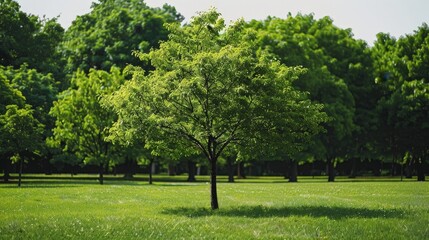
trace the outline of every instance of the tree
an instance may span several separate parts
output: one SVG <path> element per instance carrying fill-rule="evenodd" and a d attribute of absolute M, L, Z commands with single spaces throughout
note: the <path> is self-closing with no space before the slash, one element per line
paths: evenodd
<path fill-rule="evenodd" d="M 38 120 L 33 117 L 33 111 L 29 105 L 26 105 L 25 108 L 20 108 L 16 105 L 9 105 L 5 108 L 7 109 L 5 114 L 0 116 L 0 134 L 1 138 L 0 142 L 3 147 L 3 151 L 11 153 L 12 155 L 11 159 L 19 162 L 19 179 L 18 186 L 21 187 L 21 178 L 24 158 L 32 158 L 40 147 L 41 140 L 44 127 Z"/>
<path fill-rule="evenodd" d="M 57 93 L 54 80 L 51 74 L 43 74 L 38 72 L 34 69 L 28 69 L 26 65 L 22 65 L 19 69 L 15 69 L 11 66 L 7 67 L 0 66 L 1 94 L 0 115 L 5 114 L 7 105 L 16 105 L 20 108 L 26 108 L 25 105 L 31 108 L 31 116 L 44 126 L 44 130 L 41 138 L 34 138 L 34 141 L 41 141 L 33 144 L 38 145 L 38 154 L 31 157 L 34 158 L 43 159 L 47 162 L 50 157 L 44 141 L 51 133 L 50 131 L 53 125 L 53 119 L 47 115 Z M 5 172 L 5 176 L 6 180 L 9 171 L 10 161 L 9 162 L 11 152 L 3 151 L 0 148 L 0 153 L 2 156 L 2 161 Z M 4 138 L 8 138 L 7 134 Z"/>
<path fill-rule="evenodd" d="M 247 26 L 258 31 L 258 43 L 262 49 L 267 51 L 282 63 L 289 66 L 303 66 L 308 69 L 298 80 L 294 82 L 294 86 L 303 91 L 308 91 L 311 99 L 316 102 L 323 104 L 329 119 L 324 125 L 326 132 L 322 133 L 315 137 L 311 147 L 306 150 L 318 159 L 326 159 L 329 181 L 333 181 L 335 176 L 334 169 L 335 160 L 345 157 L 352 152 L 348 140 L 356 129 L 355 104 L 354 94 L 349 86 L 365 86 L 370 79 L 365 73 L 371 65 L 369 54 L 365 53 L 366 45 L 359 41 L 354 40 L 349 29 L 343 30 L 334 26 L 332 21 L 328 16 L 316 21 L 313 15 L 303 15 L 299 14 L 295 16 L 290 15 L 285 19 L 274 18 L 270 17 L 263 21 L 251 21 Z M 357 98 L 364 98 L 358 88 L 356 87 Z M 295 160 L 291 162 L 295 165 Z"/>
<path fill-rule="evenodd" d="M 62 39 L 65 30 L 57 23 L 57 19 L 40 19 L 36 16 L 22 12 L 18 3 L 13 0 L 0 0 L 0 65 L 7 66 L 11 66 L 18 68 L 25 63 L 31 68 L 36 69 L 40 72 L 45 73 L 50 73 L 59 74 L 61 70 L 61 64 L 59 60 L 59 56 L 56 51 L 57 47 Z"/>
<path fill-rule="evenodd" d="M 0 66 L 2 72 L 4 72 L 4 76 L 9 79 L 13 87 L 19 90 L 25 98 L 25 103 L 31 106 L 34 111 L 33 116 L 46 127 L 43 132 L 43 138 L 41 143 L 39 144 L 41 147 L 39 156 L 45 166 L 49 166 L 49 161 L 52 157 L 51 150 L 44 144 L 46 138 L 52 135 L 51 129 L 52 130 L 54 123 L 54 119 L 48 114 L 53 102 L 56 98 L 58 93 L 55 82 L 51 74 L 43 74 L 38 72 L 34 69 L 28 69 L 25 64 L 18 69 L 14 69 L 11 67 L 4 68 Z M 44 169 L 48 172 L 50 170 Z"/>
<path fill-rule="evenodd" d="M 163 23 L 179 22 L 183 20 L 182 16 L 176 12 L 175 8 L 165 4 L 162 8 L 150 8 L 141 0 L 100 0 L 99 3 L 94 3 L 90 13 L 77 17 L 65 34 L 63 43 L 61 47 L 62 54 L 67 62 L 66 69 L 68 75 L 75 72 L 78 68 L 86 72 L 91 68 L 108 71 L 113 65 L 123 69 L 127 64 L 140 64 L 137 59 L 132 56 L 131 52 L 136 50 L 147 52 L 151 49 L 159 46 L 159 41 L 167 39 L 168 32 Z M 147 64 L 145 68 L 150 67 Z"/>
<path fill-rule="evenodd" d="M 14 88 L 9 79 L 5 71 L 5 67 L 0 67 L 0 116 L 3 116 L 7 110 L 7 106 L 11 105 L 15 105 L 23 108 L 25 102 L 25 98 L 20 91 Z M 10 163 L 10 157 L 12 157 L 11 152 L 9 152 L 5 142 L 0 145 L 0 159 L 4 174 L 3 178 L 6 183 L 9 179 Z M 3 122 L 0 126 L 1 131 L 0 132 L 0 139 L 5 140 L 8 138 L 7 133 L 3 131 Z"/>
<path fill-rule="evenodd" d="M 109 128 L 116 119 L 116 115 L 112 110 L 102 108 L 99 102 L 99 98 L 104 94 L 110 93 L 118 88 L 124 81 L 124 77 L 118 68 L 112 68 L 110 73 L 100 70 L 90 70 L 88 76 L 80 70 L 72 80 L 72 86 L 68 89 L 60 93 L 58 101 L 55 102 L 50 112 L 51 115 L 56 118 L 53 135 L 48 141 L 50 145 L 61 148 L 64 152 L 68 152 L 74 154 L 86 164 L 94 164 L 99 166 L 100 182 L 103 185 L 103 173 L 105 169 L 119 160 L 118 155 L 120 152 L 114 145 L 105 139 L 108 136 Z"/>
<path fill-rule="evenodd" d="M 429 153 L 429 144 L 427 140 L 429 136 L 429 126 L 427 122 L 429 109 L 429 73 L 427 66 L 429 63 L 429 28 L 427 24 L 423 24 L 414 34 L 405 36 L 397 40 L 386 34 L 379 34 L 373 50 L 373 54 L 375 61 L 376 77 L 377 83 L 383 88 L 383 96 L 380 100 L 378 105 L 380 121 L 387 133 L 382 140 L 382 145 L 385 152 L 389 152 L 393 159 L 403 159 L 406 155 L 417 164 L 417 173 L 419 181 L 425 181 L 424 165 Z"/>
<path fill-rule="evenodd" d="M 171 141 L 181 141 L 180 149 L 186 149 L 192 146 L 205 156 L 210 165 L 211 201 L 211 209 L 218 209 L 216 180 L 218 159 L 227 148 L 239 144 L 254 146 L 253 142 L 269 140 L 268 136 L 279 128 L 279 124 L 290 120 L 274 119 L 278 116 L 293 118 L 293 114 L 303 110 L 302 106 L 312 107 L 304 94 L 293 89 L 291 82 L 302 72 L 302 68 L 289 68 L 272 59 L 262 51 L 258 51 L 254 41 L 256 37 L 254 32 L 245 30 L 243 21 L 238 21 L 226 27 L 219 13 L 212 9 L 193 18 L 191 23 L 182 27 L 178 24 L 171 24 L 167 26 L 171 33 L 168 41 L 161 43 L 160 48 L 147 54 L 136 53 L 142 59 L 149 59 L 155 69 L 146 74 L 140 69 L 134 70 L 133 79 L 122 86 L 120 90 L 106 98 L 107 105 L 117 111 L 119 118 L 116 123 L 132 134 L 145 133 L 147 142 L 153 144 L 165 144 Z M 288 131 L 288 125 L 281 127 Z M 300 124 L 298 118 L 295 124 Z"/>

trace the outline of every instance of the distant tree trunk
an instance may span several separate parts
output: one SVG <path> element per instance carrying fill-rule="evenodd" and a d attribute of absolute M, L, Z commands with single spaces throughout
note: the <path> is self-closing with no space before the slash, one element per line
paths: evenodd
<path fill-rule="evenodd" d="M 392 158 L 391 169 L 391 175 L 392 177 L 396 175 L 396 154 L 395 152 Z"/>
<path fill-rule="evenodd" d="M 131 158 L 127 155 L 125 160 L 126 164 L 126 171 L 124 175 L 124 178 L 127 179 L 132 179 L 134 174 L 135 174 L 136 164 L 136 163 L 135 159 Z"/>
<path fill-rule="evenodd" d="M 52 159 L 52 154 L 50 153 L 48 153 L 47 156 L 43 157 L 40 162 L 41 162 L 42 168 L 46 175 L 51 175 L 52 173 L 52 169 L 51 165 L 49 161 L 49 159 Z"/>
<path fill-rule="evenodd" d="M 4 172 L 3 178 L 4 182 L 9 182 L 10 176 L 10 168 L 11 162 L 8 156 L 4 155 L 3 155 L 1 156 L 0 156 L 2 159 L 3 164 Z"/>
<path fill-rule="evenodd" d="M 405 164 L 407 164 L 405 170 L 405 178 L 410 179 L 412 178 L 413 168 L 413 161 L 414 163 L 413 159 L 409 161 Z"/>
<path fill-rule="evenodd" d="M 352 158 L 351 161 L 351 169 L 350 173 L 349 178 L 356 178 L 356 164 L 357 160 L 356 158 Z"/>
<path fill-rule="evenodd" d="M 186 162 L 188 162 L 188 177 L 187 181 L 190 182 L 195 182 L 196 180 L 195 175 L 195 171 L 196 165 L 194 161 L 190 159 Z"/>
<path fill-rule="evenodd" d="M 375 176 L 379 176 L 381 175 L 382 167 L 382 162 L 379 160 L 374 160 L 373 169 L 373 175 Z"/>
<path fill-rule="evenodd" d="M 288 161 L 290 162 L 289 175 L 289 182 L 298 182 L 297 176 L 298 174 L 298 165 L 297 161 L 292 160 Z"/>
<path fill-rule="evenodd" d="M 23 157 L 19 156 L 19 174 L 18 183 L 18 187 L 21 187 L 22 171 L 23 171 Z"/>
<path fill-rule="evenodd" d="M 284 165 L 283 163 L 283 167 L 284 179 L 289 179 L 290 171 L 289 169 L 290 161 L 283 161 Z"/>
<path fill-rule="evenodd" d="M 214 210 L 218 209 L 219 208 L 217 194 L 217 182 L 216 178 L 217 174 L 217 158 L 215 157 L 211 157 L 211 159 L 209 159 L 210 163 L 210 176 L 211 194 L 211 209 Z"/>
<path fill-rule="evenodd" d="M 174 165 L 172 164 L 168 164 L 168 175 L 171 176 L 175 176 L 176 174 L 176 170 Z"/>
<path fill-rule="evenodd" d="M 237 168 L 237 178 L 243 179 L 246 178 L 244 171 L 244 163 L 240 161 L 239 163 L 238 161 Z"/>
<path fill-rule="evenodd" d="M 149 184 L 153 184 L 153 176 L 151 175 L 153 175 L 152 171 L 153 172 L 154 159 L 151 158 L 149 164 Z"/>
<path fill-rule="evenodd" d="M 327 160 L 327 166 L 328 178 L 328 182 L 333 182 L 335 181 L 334 162 L 332 158 L 330 157 L 328 157 Z"/>
<path fill-rule="evenodd" d="M 99 181 L 102 186 L 104 183 L 104 175 L 103 177 L 104 172 L 104 168 L 103 164 L 100 164 L 99 169 Z"/>
<path fill-rule="evenodd" d="M 155 160 L 157 159 L 155 158 L 154 157 L 153 162 L 151 166 L 151 168 L 152 174 L 156 174 L 157 172 L 157 166 Z"/>
<path fill-rule="evenodd" d="M 233 181 L 234 183 L 234 174 L 233 163 L 233 159 L 232 157 L 228 157 L 227 159 L 228 175 L 228 182 L 232 183 Z"/>
<path fill-rule="evenodd" d="M 421 157 L 420 159 L 416 159 L 418 160 L 416 161 L 418 165 L 417 166 L 417 181 L 425 181 L 425 176 L 424 161 Z"/>

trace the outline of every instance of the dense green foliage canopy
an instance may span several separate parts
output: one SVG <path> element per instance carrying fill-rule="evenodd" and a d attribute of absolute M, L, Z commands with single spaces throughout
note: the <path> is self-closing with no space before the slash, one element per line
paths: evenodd
<path fill-rule="evenodd" d="M 249 170 L 251 165 L 261 174 L 279 174 L 285 166 L 301 174 L 315 173 L 328 176 L 332 182 L 337 174 L 353 176 L 364 174 L 418 175 L 418 180 L 425 180 L 429 155 L 429 26 L 423 23 L 414 33 L 396 39 L 381 32 L 372 46 L 354 37 L 351 29 L 340 29 L 329 16 L 316 20 L 314 15 L 290 14 L 284 19 L 274 17 L 246 22 L 242 20 L 226 25 L 215 9 L 201 14 L 182 25 L 183 18 L 172 6 L 166 5 L 160 8 L 149 7 L 143 0 L 99 0 L 93 4 L 90 13 L 77 17 L 66 32 L 55 19 L 45 19 L 21 11 L 19 4 L 12 0 L 0 0 L 0 164 L 7 182 L 9 172 L 17 170 L 17 165 L 10 160 L 25 159 L 23 171 L 63 171 L 59 166 L 76 166 L 77 170 L 94 171 L 88 165 L 97 165 L 100 174 L 126 162 L 128 168 L 147 172 L 147 168 L 136 166 L 145 163 L 155 170 L 154 161 L 162 170 L 189 162 L 189 174 L 197 161 L 200 168 L 211 168 L 214 197 L 217 167 L 224 174 L 226 161 L 232 178 L 232 165 L 237 164 L 241 175 L 244 161 Z M 212 208 L 218 205 L 213 197 Z M 208 161 L 198 161 L 204 155 Z"/>
<path fill-rule="evenodd" d="M 0 65 L 5 66 L 12 66 L 17 69 L 23 64 L 27 64 L 30 68 L 34 68 L 41 72 L 59 74 L 62 66 L 59 63 L 59 55 L 57 51 L 57 47 L 63 37 L 64 31 L 60 24 L 56 22 L 56 19 L 40 19 L 36 16 L 22 12 L 18 3 L 12 0 L 0 0 Z"/>
<path fill-rule="evenodd" d="M 94 164 L 100 166 L 100 173 L 112 162 L 118 161 L 118 150 L 109 142 L 104 139 L 108 136 L 109 128 L 116 119 L 116 115 L 110 110 L 101 108 L 99 98 L 104 94 L 110 93 L 118 88 L 124 82 L 124 78 L 120 70 L 116 68 L 112 68 L 111 73 L 100 70 L 91 70 L 88 75 L 80 70 L 72 80 L 72 86 L 59 94 L 59 99 L 55 101 L 50 114 L 56 118 L 55 127 L 53 130 L 53 136 L 47 141 L 51 146 L 61 148 L 64 152 L 76 155 L 77 158 L 82 160 L 86 164 Z"/>
<path fill-rule="evenodd" d="M 136 58 L 131 55 L 132 51 L 139 51 L 148 52 L 151 48 L 155 48 L 159 46 L 159 41 L 167 39 L 168 32 L 163 23 L 179 22 L 184 18 L 176 12 L 175 8 L 165 4 L 162 8 L 152 8 L 148 6 L 141 0 L 101 0 L 97 3 L 93 3 L 91 12 L 87 14 L 77 17 L 65 34 L 63 43 L 61 47 L 62 54 L 67 62 L 66 71 L 70 74 L 77 70 L 78 68 L 87 72 L 92 68 L 109 71 L 112 66 L 116 66 L 122 68 L 129 64 L 137 65 L 141 64 Z"/>

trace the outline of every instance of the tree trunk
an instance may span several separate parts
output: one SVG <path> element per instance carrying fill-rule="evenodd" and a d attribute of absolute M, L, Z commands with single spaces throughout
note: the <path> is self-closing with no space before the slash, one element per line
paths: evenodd
<path fill-rule="evenodd" d="M 9 182 L 10 176 L 10 168 L 11 162 L 9 158 L 10 157 L 8 157 L 4 155 L 2 156 L 0 156 L 1 157 L 3 158 L 4 166 L 3 164 L 4 169 L 4 173 L 3 178 L 4 182 Z"/>
<path fill-rule="evenodd" d="M 217 194 L 217 186 L 216 182 L 217 170 L 217 159 L 215 158 L 211 158 L 210 161 L 211 168 L 210 175 L 211 193 L 211 209 L 214 210 L 218 209 L 219 208 Z"/>
<path fill-rule="evenodd" d="M 417 181 L 425 181 L 425 174 L 424 163 L 423 159 L 420 158 L 419 160 L 418 158 L 416 162 L 418 163 L 417 168 Z"/>
<path fill-rule="evenodd" d="M 125 159 L 126 165 L 126 171 L 124 175 L 124 179 L 133 179 L 133 175 L 135 174 L 135 170 L 137 166 L 136 162 L 134 158 L 130 158 L 127 154 Z"/>
<path fill-rule="evenodd" d="M 349 178 L 356 178 L 356 163 L 357 159 L 356 158 L 352 158 L 351 161 L 352 161 L 351 165 L 352 164 L 350 173 Z"/>
<path fill-rule="evenodd" d="M 374 161 L 373 168 L 373 175 L 376 176 L 381 176 L 381 174 L 383 166 L 382 165 L 382 161 L 380 160 L 372 160 Z"/>
<path fill-rule="evenodd" d="M 23 159 L 20 155 L 19 158 L 19 174 L 18 183 L 18 187 L 21 187 L 22 171 L 23 169 Z"/>
<path fill-rule="evenodd" d="M 298 182 L 297 178 L 298 172 L 298 163 L 296 161 L 292 160 L 288 161 L 290 162 L 289 175 L 289 182 Z"/>
<path fill-rule="evenodd" d="M 153 184 L 153 176 L 152 176 L 154 160 L 152 159 L 150 159 L 149 166 L 149 184 Z"/>
<path fill-rule="evenodd" d="M 327 158 L 327 166 L 328 178 L 328 182 L 334 182 L 335 180 L 335 174 L 334 163 L 332 158 Z"/>
<path fill-rule="evenodd" d="M 238 162 L 237 167 L 237 178 L 243 179 L 246 178 L 244 171 L 244 163 L 242 162 Z"/>
<path fill-rule="evenodd" d="M 234 183 L 234 176 L 233 163 L 233 159 L 230 157 L 227 158 L 228 174 L 228 182 L 232 183 L 233 181 Z"/>
<path fill-rule="evenodd" d="M 102 186 L 104 183 L 104 175 L 103 177 L 104 169 L 103 164 L 100 164 L 99 169 L 99 181 Z"/>
<path fill-rule="evenodd" d="M 171 176 L 175 176 L 176 174 L 176 170 L 174 165 L 172 164 L 168 164 L 168 175 Z"/>
<path fill-rule="evenodd" d="M 391 175 L 392 177 L 396 175 L 396 161 L 395 157 L 396 156 L 392 157 L 391 170 Z"/>
<path fill-rule="evenodd" d="M 410 179 L 412 178 L 413 168 L 413 162 L 415 161 L 411 160 L 406 163 L 407 164 L 405 170 L 405 178 Z"/>
<path fill-rule="evenodd" d="M 187 181 L 190 182 L 194 182 L 196 181 L 195 174 L 195 169 L 196 165 L 195 162 L 193 162 L 190 158 L 188 161 L 188 177 Z"/>
<path fill-rule="evenodd" d="M 283 168 L 284 175 L 284 179 L 289 179 L 290 171 L 289 169 L 290 161 L 284 161 Z"/>

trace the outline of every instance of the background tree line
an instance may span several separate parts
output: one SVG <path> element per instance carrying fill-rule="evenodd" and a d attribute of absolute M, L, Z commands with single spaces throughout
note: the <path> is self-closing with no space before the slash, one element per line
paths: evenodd
<path fill-rule="evenodd" d="M 327 174 L 332 182 L 339 173 L 353 177 L 365 171 L 377 175 L 382 174 L 418 176 L 418 180 L 425 180 L 429 155 L 429 27 L 424 23 L 412 34 L 396 39 L 388 34 L 379 33 L 373 46 L 354 38 L 351 29 L 337 28 L 329 17 L 315 19 L 313 15 L 289 15 L 284 19 L 270 17 L 261 21 L 240 22 L 226 27 L 214 10 L 194 18 L 191 23 L 183 24 L 183 18 L 172 6 L 166 5 L 161 8 L 151 8 L 142 1 L 102 0 L 93 4 L 91 12 L 78 17 L 66 31 L 53 19 L 42 19 L 23 12 L 14 0 L 0 0 L 0 160 L 5 182 L 9 179 L 9 172 L 30 172 L 39 171 L 47 173 L 69 171 L 76 173 L 84 171 L 98 172 L 102 183 L 102 173 L 116 171 L 132 176 L 136 172 L 156 170 L 153 163 L 164 166 L 172 173 L 186 171 L 193 180 L 197 167 L 232 175 L 238 169 L 242 176 L 245 168 L 252 174 L 285 174 L 292 181 L 296 181 L 298 174 Z M 215 108 L 210 108 L 215 115 L 208 116 L 206 105 L 197 106 L 204 97 Z M 209 89 L 201 80 L 218 79 Z M 166 118 L 181 108 L 181 118 Z M 190 144 L 178 140 L 183 136 L 193 138 Z M 189 145 L 201 145 L 200 152 Z M 152 116 L 141 116 L 142 112 L 151 112 Z M 227 90 L 234 89 L 234 94 L 224 94 Z M 262 97 L 262 93 L 280 98 Z M 276 83 L 269 79 L 286 79 Z"/>

